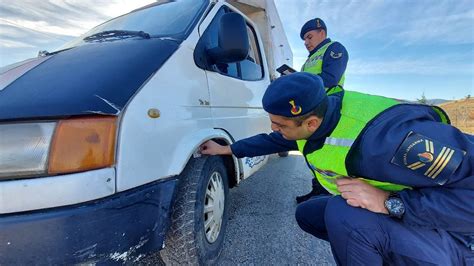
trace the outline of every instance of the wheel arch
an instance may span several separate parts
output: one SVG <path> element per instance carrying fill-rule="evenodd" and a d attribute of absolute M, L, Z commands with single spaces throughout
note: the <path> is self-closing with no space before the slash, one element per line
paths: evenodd
<path fill-rule="evenodd" d="M 213 140 L 222 145 L 230 145 L 235 141 L 228 132 L 222 129 L 204 129 L 198 131 L 183 138 L 177 146 L 176 149 L 177 150 L 175 158 L 171 159 L 170 172 L 181 174 L 187 163 L 193 158 L 204 156 L 199 153 L 199 149 L 200 145 L 209 140 Z M 229 178 L 229 187 L 233 187 L 237 185 L 241 178 L 242 168 L 241 161 L 235 157 L 230 155 L 222 156 Z"/>

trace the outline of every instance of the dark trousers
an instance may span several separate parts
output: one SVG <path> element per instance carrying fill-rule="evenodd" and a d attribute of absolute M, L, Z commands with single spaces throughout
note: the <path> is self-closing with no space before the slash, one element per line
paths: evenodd
<path fill-rule="evenodd" d="M 339 196 L 318 196 L 298 205 L 295 215 L 299 226 L 305 231 L 319 238 L 330 242 L 334 258 L 339 265 L 474 265 L 474 254 L 465 246 L 450 236 L 446 231 L 427 229 L 405 225 L 401 221 L 382 214 L 377 214 L 364 209 L 351 207 Z"/>

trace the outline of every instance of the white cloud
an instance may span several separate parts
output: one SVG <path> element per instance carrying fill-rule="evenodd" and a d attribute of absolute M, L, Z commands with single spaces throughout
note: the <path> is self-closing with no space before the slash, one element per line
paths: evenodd
<path fill-rule="evenodd" d="M 426 59 L 420 58 L 415 58 L 397 59 L 388 61 L 382 59 L 377 61 L 361 60 L 356 59 L 348 62 L 347 73 L 351 75 L 367 75 L 390 74 L 410 74 L 433 75 L 451 75 L 453 74 L 468 75 L 474 76 L 474 62 L 462 61 L 451 58 L 448 58 L 444 56 Z M 448 65 L 456 67 L 445 67 Z"/>
<path fill-rule="evenodd" d="M 71 40 L 71 36 L 78 36 L 95 26 L 112 18 L 129 12 L 142 6 L 155 2 L 154 0 L 136 0 L 132 1 L 118 0 L 50 0 L 46 1 L 30 0 L 0 0 L 0 50 L 0 65 L 6 65 L 30 57 L 36 56 L 39 50 L 55 50 L 63 44 Z"/>
<path fill-rule="evenodd" d="M 33 48 L 36 46 L 23 42 L 16 41 L 5 39 L 1 39 L 0 37 L 0 48 Z"/>
<path fill-rule="evenodd" d="M 416 1 L 406 0 L 391 1 L 369 0 L 339 0 L 327 1 L 298 0 L 297 4 L 292 0 L 275 0 L 278 8 L 285 11 L 280 14 L 293 50 L 294 58 L 294 68 L 299 69 L 306 59 L 307 53 L 299 36 L 300 28 L 306 21 L 315 17 L 320 17 L 327 23 L 329 36 L 334 40 L 338 40 L 347 47 L 350 55 L 347 73 L 351 75 L 406 74 L 437 74 L 456 74 L 474 76 L 474 48 L 460 53 L 455 45 L 474 44 L 474 6 L 471 0 L 462 0 L 454 2 L 450 0 L 438 0 L 435 5 L 431 0 L 420 0 Z M 440 54 L 435 53 L 439 48 Z"/>
<path fill-rule="evenodd" d="M 53 0 L 45 1 L 25 0 L 21 1 L 15 0 L 2 0 L 3 7 L 0 10 L 1 20 L 5 23 L 22 27 L 35 31 L 46 33 L 52 33 L 61 35 L 78 36 L 93 27 L 111 18 L 124 14 L 137 8 L 153 2 L 153 0 L 138 0 L 132 1 L 108 0 L 96 1 L 74 0 Z"/>
<path fill-rule="evenodd" d="M 402 40 L 406 40 L 406 44 L 421 43 L 428 43 L 433 41 L 451 44 L 467 44 L 474 43 L 474 10 L 469 10 L 462 13 L 450 15 L 442 17 L 437 16 L 435 17 L 422 18 L 414 22 L 411 27 L 395 35 Z"/>
<path fill-rule="evenodd" d="M 292 0 L 276 0 L 277 7 L 286 11 L 281 14 L 287 33 L 295 35 L 294 39 L 298 38 L 301 27 L 307 20 L 317 17 L 322 18 L 328 27 L 329 37 L 346 40 L 369 39 L 387 42 L 391 40 L 407 45 L 433 42 L 454 44 L 474 43 L 474 5 L 472 0 L 459 0 L 454 2 L 450 0 L 439 0 L 435 2 L 427 0 L 412 1 L 408 0 L 391 1 L 369 0 L 345 0 L 327 1 L 298 0 L 297 4 Z"/>
<path fill-rule="evenodd" d="M 6 24 L 17 26 L 38 32 L 45 33 L 50 33 L 62 35 L 70 35 L 75 36 L 81 33 L 82 29 L 78 28 L 71 28 L 63 27 L 60 25 L 53 25 L 46 21 L 35 21 L 15 19 L 2 19 L 2 22 Z"/>
<path fill-rule="evenodd" d="M 474 76 L 474 62 L 462 60 L 463 55 L 460 54 L 456 56 L 452 55 L 447 56 L 443 55 L 430 58 L 405 58 L 388 60 L 384 59 L 377 60 L 355 59 L 349 60 L 348 65 L 346 70 L 346 74 L 351 75 L 371 75 L 394 74 L 410 74 L 433 75 L 451 75 L 453 74 L 468 75 Z M 307 58 L 306 56 L 294 56 L 293 67 L 298 70 L 299 70 Z M 453 67 L 445 67 L 447 66 L 455 66 Z"/>
<path fill-rule="evenodd" d="M 391 1 L 369 0 L 275 0 L 287 35 L 294 54 L 294 68 L 299 69 L 306 59 L 307 53 L 299 36 L 300 29 L 304 22 L 317 16 L 323 18 L 328 26 L 329 36 L 340 41 L 348 47 L 359 45 L 362 40 L 366 41 L 370 40 L 383 50 L 389 50 L 401 44 L 407 47 L 418 44 L 438 45 L 442 43 L 451 44 L 461 43 L 465 44 L 474 43 L 474 6 L 471 0 L 459 0 L 454 3 L 450 0 L 438 0 L 435 5 L 431 0 L 412 1 L 408 0 Z M 118 0 L 51 0 L 47 1 L 27 0 L 0 0 L 0 25 L 18 26 L 16 31 L 6 27 L 0 27 L 0 33 L 2 54 L 7 54 L 7 48 L 18 45 L 14 48 L 35 48 L 35 55 L 39 47 L 47 46 L 47 42 L 57 42 L 81 34 L 104 21 L 155 1 L 151 0 L 136 0 L 132 1 Z M 459 70 L 461 73 L 472 74 L 472 59 L 474 53 L 453 59 L 439 58 L 435 59 L 409 58 L 392 60 L 386 59 L 368 61 L 366 56 L 360 51 L 349 49 L 350 57 L 348 71 L 353 74 L 400 73 L 454 72 Z M 29 35 L 31 42 L 20 41 Z M 457 67 L 445 67 L 448 63 Z M 351 56 L 358 52 L 358 57 Z M 360 45 L 365 50 L 370 50 Z"/>

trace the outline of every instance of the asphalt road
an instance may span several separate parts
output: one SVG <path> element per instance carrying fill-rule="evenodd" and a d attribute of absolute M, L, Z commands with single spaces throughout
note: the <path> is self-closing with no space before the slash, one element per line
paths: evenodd
<path fill-rule="evenodd" d="M 300 229 L 294 217 L 296 207 L 295 196 L 305 194 L 311 190 L 311 175 L 302 156 L 291 154 L 287 157 L 281 158 L 276 155 L 270 156 L 268 163 L 259 171 L 249 178 L 240 183 L 239 186 L 230 190 L 230 204 L 229 221 L 223 250 L 218 265 L 335 265 L 331 252 L 329 244 L 306 233 Z M 156 254 L 146 258 L 138 264 L 142 265 L 165 265 Z"/>
<path fill-rule="evenodd" d="M 306 233 L 300 229 L 294 217 L 296 207 L 295 196 L 309 192 L 311 185 L 311 175 L 302 156 L 291 154 L 283 159 L 275 155 L 270 156 L 269 162 L 257 173 L 240 183 L 238 187 L 231 189 L 230 194 L 231 198 L 230 217 L 223 251 L 218 265 L 250 265 L 294 265 L 298 264 L 309 265 L 335 265 L 330 249 L 329 244 Z"/>

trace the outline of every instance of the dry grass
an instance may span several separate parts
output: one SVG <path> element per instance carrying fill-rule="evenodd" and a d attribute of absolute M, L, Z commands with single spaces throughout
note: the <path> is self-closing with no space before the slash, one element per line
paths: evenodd
<path fill-rule="evenodd" d="M 464 132 L 471 134 L 474 134 L 474 98 L 468 98 L 470 99 L 465 99 L 448 102 L 438 105 L 447 112 L 451 120 L 452 124 Z"/>

